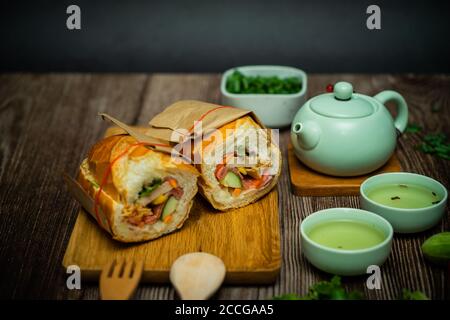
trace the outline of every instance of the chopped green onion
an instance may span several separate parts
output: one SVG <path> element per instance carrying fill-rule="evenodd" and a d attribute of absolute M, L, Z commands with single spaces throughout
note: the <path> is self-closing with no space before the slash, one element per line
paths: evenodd
<path fill-rule="evenodd" d="M 237 70 L 236 70 L 227 78 L 226 85 L 226 90 L 231 93 L 238 94 L 292 94 L 300 92 L 302 87 L 300 79 L 296 77 L 280 78 L 276 76 L 267 77 L 257 76 L 246 76 Z"/>

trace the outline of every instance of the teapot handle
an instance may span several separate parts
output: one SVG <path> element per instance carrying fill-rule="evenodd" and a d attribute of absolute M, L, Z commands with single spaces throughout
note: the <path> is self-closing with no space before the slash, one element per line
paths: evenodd
<path fill-rule="evenodd" d="M 396 105 L 397 111 L 397 116 L 394 120 L 394 124 L 397 129 L 400 133 L 403 133 L 408 123 L 408 107 L 406 102 L 402 96 L 398 93 L 390 90 L 386 90 L 381 92 L 373 97 L 383 104 L 389 101 L 394 101 Z"/>

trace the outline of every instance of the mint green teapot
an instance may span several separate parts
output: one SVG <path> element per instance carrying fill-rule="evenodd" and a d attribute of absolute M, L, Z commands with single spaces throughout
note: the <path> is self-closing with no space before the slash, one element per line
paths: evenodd
<path fill-rule="evenodd" d="M 297 158 L 310 168 L 323 173 L 336 176 L 354 176 L 366 174 L 379 168 L 387 162 L 395 150 L 398 132 L 403 133 L 408 123 L 408 107 L 403 97 L 395 91 L 383 91 L 372 97 L 361 94 L 354 93 L 352 85 L 347 82 L 339 82 L 334 85 L 333 92 L 319 95 L 306 102 L 299 110 L 293 120 L 291 130 L 291 139 Z M 394 121 L 390 113 L 384 105 L 388 101 L 395 102 L 397 109 L 397 116 Z"/>

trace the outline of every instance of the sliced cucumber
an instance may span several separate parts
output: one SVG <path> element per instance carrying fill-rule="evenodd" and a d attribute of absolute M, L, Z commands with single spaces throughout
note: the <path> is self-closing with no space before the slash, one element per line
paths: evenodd
<path fill-rule="evenodd" d="M 242 188 L 242 183 L 240 177 L 234 173 L 230 171 L 229 171 L 221 181 L 220 181 L 224 186 L 234 188 Z"/>
<path fill-rule="evenodd" d="M 167 201 L 163 209 L 162 214 L 162 219 L 163 219 L 173 213 L 176 209 L 178 204 L 178 200 L 175 197 L 171 196 Z"/>

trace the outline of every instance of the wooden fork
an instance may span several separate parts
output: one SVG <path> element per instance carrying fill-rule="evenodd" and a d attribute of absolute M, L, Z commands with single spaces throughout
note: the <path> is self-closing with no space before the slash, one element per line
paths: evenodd
<path fill-rule="evenodd" d="M 126 260 L 115 259 L 102 269 L 100 280 L 100 295 L 102 300 L 126 300 L 131 298 L 135 291 L 141 278 L 143 270 L 143 261 L 138 261 L 126 259 Z"/>

